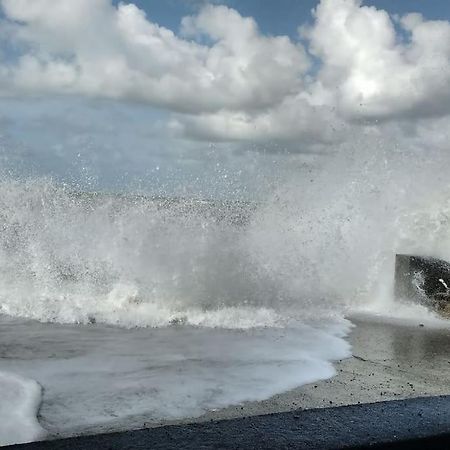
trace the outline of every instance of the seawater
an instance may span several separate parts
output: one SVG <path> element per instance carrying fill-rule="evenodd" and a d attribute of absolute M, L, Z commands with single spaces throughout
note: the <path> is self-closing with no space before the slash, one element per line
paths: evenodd
<path fill-rule="evenodd" d="M 296 306 L 296 298 L 279 277 L 270 275 L 254 242 L 256 237 L 253 222 L 261 205 L 255 202 L 237 202 L 155 198 L 94 193 L 79 193 L 48 180 L 35 179 L 24 181 L 4 180 L 0 185 L 1 236 L 0 241 L 0 394 L 5 401 L 0 424 L 0 442 L 4 444 L 39 439 L 48 435 L 66 436 L 81 433 L 139 427 L 149 422 L 199 416 L 207 411 L 246 401 L 265 399 L 275 394 L 334 374 L 332 361 L 349 355 L 349 346 L 344 338 L 351 326 L 333 306 L 321 305 L 314 309 Z M 15 421 L 7 420 L 11 410 L 16 411 Z"/>
<path fill-rule="evenodd" d="M 0 394 L 9 399 L 1 410 L 0 443 L 9 443 L 43 438 L 45 432 L 62 435 L 139 426 L 150 421 L 198 416 L 206 411 L 245 401 L 265 399 L 278 392 L 334 375 L 332 361 L 351 355 L 346 338 L 351 325 L 345 318 L 356 311 L 379 315 L 405 317 L 422 321 L 433 314 L 416 305 L 400 305 L 391 298 L 395 252 L 428 254 L 450 260 L 449 217 L 449 189 L 441 175 L 445 155 L 429 157 L 349 150 L 292 180 L 284 181 L 269 199 L 254 201 L 225 201 L 85 193 L 45 179 L 14 180 L 5 176 L 0 183 Z M 5 418 L 12 410 L 17 418 L 15 430 Z"/>
<path fill-rule="evenodd" d="M 127 329 L 98 324 L 94 326 L 78 325 L 43 324 L 15 319 L 5 319 L 0 322 L 2 328 L 1 373 L 8 373 L 30 383 L 35 379 L 43 388 L 43 399 L 39 412 L 40 425 L 51 435 L 66 436 L 83 433 L 139 428 L 154 422 L 200 416 L 208 411 L 246 401 L 261 400 L 303 384 L 334 376 L 333 360 L 349 356 L 349 346 L 344 338 L 349 325 L 332 321 L 318 325 L 304 325 L 293 328 L 257 328 L 246 330 L 184 326 Z M 42 429 L 36 428 L 35 417 L 39 403 L 33 398 L 34 408 L 26 409 L 25 419 L 14 423 L 16 430 L 22 430 L 22 439 L 29 440 L 42 437 Z M 5 418 L 9 418 L 11 410 L 19 409 L 24 398 L 18 397 L 7 402 L 10 410 L 5 412 Z M 1 426 L 3 443 L 14 440 L 19 434 L 11 434 Z M 10 384 L 0 386 L 0 393 L 10 388 Z M 34 390 L 31 395 L 41 394 Z"/>

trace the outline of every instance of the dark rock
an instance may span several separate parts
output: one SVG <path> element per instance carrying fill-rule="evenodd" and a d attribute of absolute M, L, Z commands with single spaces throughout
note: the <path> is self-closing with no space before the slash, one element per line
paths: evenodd
<path fill-rule="evenodd" d="M 450 316 L 450 263 L 436 258 L 397 254 L 395 268 L 395 297 L 400 300 L 405 301 L 411 301 L 419 303 L 438 312 L 444 316 Z"/>

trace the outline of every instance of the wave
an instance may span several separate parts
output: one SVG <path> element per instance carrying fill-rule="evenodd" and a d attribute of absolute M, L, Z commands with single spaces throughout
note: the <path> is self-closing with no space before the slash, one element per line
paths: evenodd
<path fill-rule="evenodd" d="M 128 326 L 141 325 L 160 326 L 174 323 L 207 324 L 243 327 L 270 325 L 279 320 L 273 304 L 276 286 L 262 278 L 244 242 L 246 223 L 253 207 L 244 203 L 214 202 L 156 199 L 99 194 L 77 194 L 46 179 L 21 182 L 8 180 L 0 183 L 0 226 L 2 231 L 0 245 L 0 309 L 2 313 L 47 321 L 87 323 L 97 321 Z"/>
<path fill-rule="evenodd" d="M 342 315 L 354 309 L 392 304 L 394 253 L 416 253 L 450 259 L 450 186 L 440 176 L 446 155 L 412 158 L 402 153 L 374 151 L 372 145 L 366 150 L 340 152 L 317 170 L 311 170 L 279 187 L 265 202 L 236 202 L 154 198 L 93 193 L 75 193 L 66 186 L 44 179 L 15 180 L 4 178 L 0 183 L 0 313 L 52 322 L 81 323 L 101 322 L 128 326 L 160 326 L 182 324 L 237 328 L 282 325 L 290 320 L 321 315 Z M 417 177 L 411 177 L 412 170 L 417 170 Z"/>

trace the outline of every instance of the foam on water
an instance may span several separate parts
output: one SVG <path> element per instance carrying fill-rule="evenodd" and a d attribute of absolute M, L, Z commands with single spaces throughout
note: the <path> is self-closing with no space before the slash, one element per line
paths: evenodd
<path fill-rule="evenodd" d="M 156 199 L 99 194 L 80 194 L 45 179 L 14 181 L 5 177 L 0 185 L 0 314 L 51 323 L 33 337 L 34 326 L 7 327 L 5 336 L 16 336 L 35 343 L 34 351 L 24 359 L 25 341 L 12 358 L 0 359 L 0 369 L 37 380 L 45 389 L 42 413 L 45 427 L 52 431 L 78 432 L 96 428 L 114 429 L 125 424 L 143 424 L 145 418 L 175 418 L 199 415 L 208 410 L 247 400 L 258 400 L 301 384 L 334 375 L 331 361 L 350 355 L 345 338 L 349 325 L 343 318 L 356 312 L 422 323 L 439 323 L 435 315 L 421 306 L 397 303 L 392 297 L 395 253 L 410 253 L 450 259 L 450 188 L 446 171 L 448 156 L 446 150 L 402 151 L 368 134 L 348 148 L 337 146 L 336 154 L 279 185 L 272 197 L 256 203 Z M 126 327 L 118 341 L 109 325 Z M 2 340 L 2 352 L 10 352 L 14 342 Z M 61 353 L 47 353 L 56 345 L 62 345 Z M 97 324 L 75 328 L 58 324 Z M 81 403 L 89 405 L 89 415 L 82 411 Z"/>
<path fill-rule="evenodd" d="M 281 184 L 270 198 L 258 203 L 155 199 L 98 194 L 78 194 L 47 180 L 14 181 L 5 178 L 0 184 L 0 313 L 61 323 L 88 323 L 93 321 L 128 326 L 165 326 L 172 323 L 242 328 L 281 325 L 284 321 L 310 314 L 345 314 L 354 309 L 373 308 L 373 302 L 395 308 L 392 296 L 395 253 L 413 253 L 450 259 L 450 188 L 443 175 L 447 153 L 430 150 L 428 155 L 396 152 L 366 135 L 363 147 L 340 149 L 319 166 Z"/>
<path fill-rule="evenodd" d="M 450 321 L 437 313 L 428 309 L 423 305 L 410 302 L 399 302 L 387 301 L 383 303 L 382 301 L 375 301 L 364 305 L 360 308 L 353 308 L 350 318 L 362 318 L 366 320 L 394 323 L 401 325 L 427 326 L 429 328 L 443 329 L 444 328 L 450 328 Z"/>
<path fill-rule="evenodd" d="M 284 288 L 282 280 L 268 275 L 253 251 L 253 228 L 249 226 L 257 206 L 242 203 L 210 202 L 121 197 L 112 195 L 78 194 L 47 180 L 12 181 L 6 179 L 0 185 L 0 312 L 5 316 L 0 327 L 0 369 L 37 380 L 44 388 L 41 420 L 46 429 L 59 435 L 142 426 L 148 421 L 198 416 L 209 410 L 249 400 L 259 400 L 297 386 L 334 375 L 332 361 L 349 355 L 349 347 L 344 338 L 350 326 L 329 304 L 305 309 L 307 300 Z M 54 325 L 41 325 L 31 322 L 8 322 L 6 316 L 40 320 Z M 100 324 L 123 326 L 129 330 L 106 327 Z M 91 324 L 76 327 L 58 324 Z"/>
<path fill-rule="evenodd" d="M 30 442 L 44 438 L 46 434 L 45 430 L 40 426 L 36 418 L 37 413 L 41 402 L 41 387 L 34 381 L 30 379 L 22 377 L 12 373 L 0 371 L 0 446 L 11 444 Z"/>
<path fill-rule="evenodd" d="M 164 326 L 174 322 L 221 326 L 219 317 L 223 317 L 225 327 L 241 327 L 273 325 L 278 316 L 276 309 L 276 286 L 260 277 L 249 256 L 249 249 L 243 243 L 246 217 L 251 211 L 235 209 L 221 217 L 229 205 L 187 201 L 172 201 L 99 195 L 76 195 L 47 181 L 35 180 L 24 183 L 6 181 L 0 184 L 0 216 L 3 232 L 0 238 L 0 311 L 9 315 L 63 323 L 86 323 L 94 321 L 131 326 Z"/>
<path fill-rule="evenodd" d="M 227 330 L 182 326 L 159 328 L 126 329 L 99 325 L 93 326 L 66 326 L 0 318 L 0 323 L 3 334 L 0 356 L 2 369 L 36 379 L 44 388 L 45 395 L 40 414 L 41 422 L 49 432 L 63 435 L 141 427 L 150 422 L 200 416 L 207 411 L 251 400 L 261 400 L 303 384 L 331 377 L 335 372 L 331 361 L 351 355 L 349 345 L 342 337 L 348 332 L 349 324 L 333 321 L 298 326 L 294 328 L 268 328 L 248 330 Z"/>

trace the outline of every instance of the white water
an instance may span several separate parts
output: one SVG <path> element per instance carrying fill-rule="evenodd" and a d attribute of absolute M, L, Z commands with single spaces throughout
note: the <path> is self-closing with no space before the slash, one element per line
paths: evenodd
<path fill-rule="evenodd" d="M 270 276 L 253 256 L 250 221 L 255 207 L 251 205 L 187 201 L 172 202 L 114 196 L 74 194 L 44 179 L 19 182 L 7 180 L 0 184 L 0 212 L 2 232 L 0 239 L 0 312 L 4 315 L 0 325 L 0 370 L 36 380 L 44 390 L 39 420 L 51 434 L 63 435 L 142 426 L 149 421 L 198 416 L 210 410 L 250 400 L 260 400 L 300 385 L 335 375 L 332 361 L 349 356 L 349 347 L 344 338 L 350 327 L 335 308 L 324 305 L 312 310 L 294 306 L 294 296 L 283 288 L 282 281 Z M 16 421 L 16 429 L 4 438 L 10 441 L 23 427 L 22 421 Z M 26 319 L 35 319 L 52 325 L 39 324 Z M 112 328 L 104 325 L 119 325 L 126 328 Z M 23 319 L 10 321 L 7 316 Z M 29 411 L 31 420 L 36 411 Z"/>
<path fill-rule="evenodd" d="M 41 399 L 41 387 L 33 380 L 21 377 L 16 374 L 0 371 L 0 446 L 9 444 L 31 442 L 45 437 L 46 433 L 44 429 L 40 426 L 36 418 Z"/>
<path fill-rule="evenodd" d="M 291 329 L 268 328 L 243 331 L 178 326 L 156 329 L 123 329 L 115 327 L 92 326 L 45 325 L 34 322 L 4 319 L 0 324 L 3 330 L 2 350 L 0 354 L 2 369 L 38 380 L 44 388 L 44 400 L 40 412 L 42 425 L 52 434 L 65 435 L 142 427 L 149 422 L 199 416 L 208 411 L 250 400 L 261 400 L 303 384 L 331 377 L 335 372 L 331 361 L 349 356 L 349 345 L 342 338 L 348 328 L 348 324 L 335 322 L 321 323 L 321 327 L 304 325 Z M 2 431 L 11 442 L 27 422 L 18 420 L 10 436 L 8 428 Z M 31 421 L 36 409 L 27 411 L 26 420 Z M 18 405 L 11 402 L 9 406 L 13 409 Z"/>
<path fill-rule="evenodd" d="M 392 287 L 395 252 L 430 255 L 450 260 L 450 200 L 445 153 L 407 155 L 399 151 L 389 153 L 366 144 L 367 150 L 344 150 L 316 170 L 311 169 L 297 179 L 283 184 L 269 200 L 258 204 L 181 201 L 172 202 L 101 195 L 79 195 L 46 180 L 13 181 L 5 178 L 0 184 L 0 305 L 2 337 L 0 371 L 35 380 L 44 387 L 41 421 L 49 432 L 65 434 L 142 425 L 147 421 L 197 416 L 209 410 L 248 400 L 259 400 L 296 386 L 333 375 L 332 361 L 350 355 L 345 338 L 349 324 L 342 318 L 355 312 L 423 323 L 440 323 L 433 313 L 420 306 L 393 302 Z M 35 418 L 37 397 L 18 392 L 15 403 L 36 406 L 16 411 L 23 419 L 17 429 L 1 432 L 8 442 Z M 47 325 L 26 321 L 30 319 L 52 323 Z M 22 318 L 13 323 L 5 316 Z"/>

